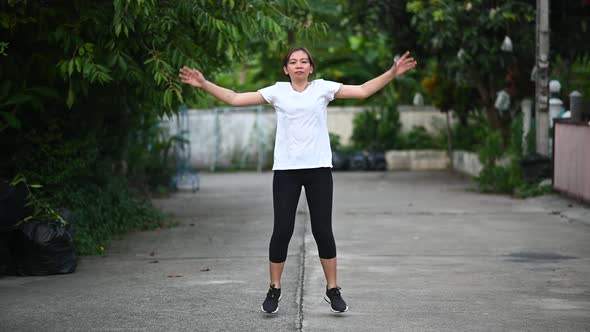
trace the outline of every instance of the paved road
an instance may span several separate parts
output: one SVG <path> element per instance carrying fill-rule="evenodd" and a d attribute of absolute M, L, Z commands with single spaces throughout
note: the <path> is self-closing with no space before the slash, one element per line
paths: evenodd
<path fill-rule="evenodd" d="M 115 242 L 104 257 L 84 257 L 75 274 L 43 277 L 0 277 L 0 331 L 177 330 L 204 331 L 542 331 L 590 331 L 590 209 L 555 195 L 526 200 L 514 200 L 504 196 L 482 195 L 466 190 L 471 184 L 461 177 L 442 172 L 394 172 L 389 173 L 335 173 L 334 228 L 338 247 L 339 283 L 351 310 L 343 315 L 332 314 L 322 298 L 324 282 L 315 244 L 310 234 L 305 204 L 301 204 L 284 274 L 282 307 L 277 315 L 265 315 L 259 310 L 268 285 L 267 251 L 272 222 L 271 173 L 201 174 L 202 188 L 197 194 L 180 193 L 166 199 L 155 200 L 156 205 L 174 214 L 178 227 L 133 234 Z"/>

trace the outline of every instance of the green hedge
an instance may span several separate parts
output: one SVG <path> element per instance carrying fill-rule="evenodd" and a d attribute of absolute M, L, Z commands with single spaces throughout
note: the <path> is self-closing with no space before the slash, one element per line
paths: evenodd
<path fill-rule="evenodd" d="M 82 186 L 71 184 L 63 186 L 61 191 L 50 194 L 47 198 L 52 206 L 64 207 L 72 211 L 74 215 L 73 229 L 75 246 L 78 254 L 83 255 L 94 255 L 101 254 L 105 248 L 109 247 L 112 239 L 117 236 L 132 231 L 158 228 L 166 225 L 166 218 L 161 212 L 152 206 L 149 200 L 130 190 L 126 179 L 121 176 L 107 176 L 100 180 L 88 181 Z"/>

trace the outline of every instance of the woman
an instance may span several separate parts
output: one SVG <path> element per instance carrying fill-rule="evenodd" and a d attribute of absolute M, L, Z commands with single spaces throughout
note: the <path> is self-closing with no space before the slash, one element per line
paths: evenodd
<path fill-rule="evenodd" d="M 327 122 L 327 104 L 335 98 L 367 98 L 384 87 L 396 77 L 415 67 L 417 62 L 407 52 L 383 74 L 361 85 L 344 85 L 340 83 L 319 79 L 309 82 L 308 77 L 315 69 L 312 57 L 306 48 L 294 48 L 286 55 L 283 65 L 283 72 L 289 78 L 289 82 L 280 82 L 255 92 L 237 93 L 208 81 L 198 70 L 182 67 L 179 76 L 184 83 L 200 88 L 222 101 L 233 106 L 249 106 L 269 103 L 275 108 L 277 115 L 277 127 L 274 153 L 273 176 L 273 191 L 274 225 L 269 247 L 270 273 L 270 287 L 261 309 L 267 313 L 276 313 L 281 296 L 281 277 L 287 255 L 287 248 L 293 232 L 297 206 L 302 186 L 304 187 L 309 208 L 312 233 L 315 239 L 327 283 L 324 298 L 331 306 L 331 311 L 339 313 L 347 311 L 349 307 L 342 298 L 336 277 L 336 248 L 332 230 L 332 206 L 333 186 L 331 170 L 331 152 Z"/>

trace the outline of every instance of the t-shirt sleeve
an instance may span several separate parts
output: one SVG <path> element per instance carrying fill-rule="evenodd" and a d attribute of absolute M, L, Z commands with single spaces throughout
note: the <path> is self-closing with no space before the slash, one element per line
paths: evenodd
<path fill-rule="evenodd" d="M 323 84 L 324 94 L 323 92 L 324 97 L 328 100 L 328 102 L 333 100 L 336 94 L 342 85 L 342 83 L 331 81 L 323 80 Z"/>
<path fill-rule="evenodd" d="M 260 92 L 262 96 L 269 104 L 273 105 L 276 99 L 278 90 L 278 83 L 274 83 L 276 84 L 257 90 Z"/>

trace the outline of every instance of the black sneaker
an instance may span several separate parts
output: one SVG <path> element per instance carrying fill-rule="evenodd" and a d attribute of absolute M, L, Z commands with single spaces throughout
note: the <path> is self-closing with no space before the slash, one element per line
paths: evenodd
<path fill-rule="evenodd" d="M 271 285 L 267 294 L 266 298 L 261 307 L 262 311 L 266 313 L 273 314 L 279 311 L 279 302 L 280 301 L 282 297 L 280 288 L 275 288 Z"/>
<path fill-rule="evenodd" d="M 348 311 L 348 307 L 346 303 L 343 299 L 340 292 L 341 287 L 336 287 L 334 288 L 328 289 L 326 290 L 326 294 L 324 296 L 325 301 L 331 304 L 331 311 L 336 313 L 340 313 Z"/>

